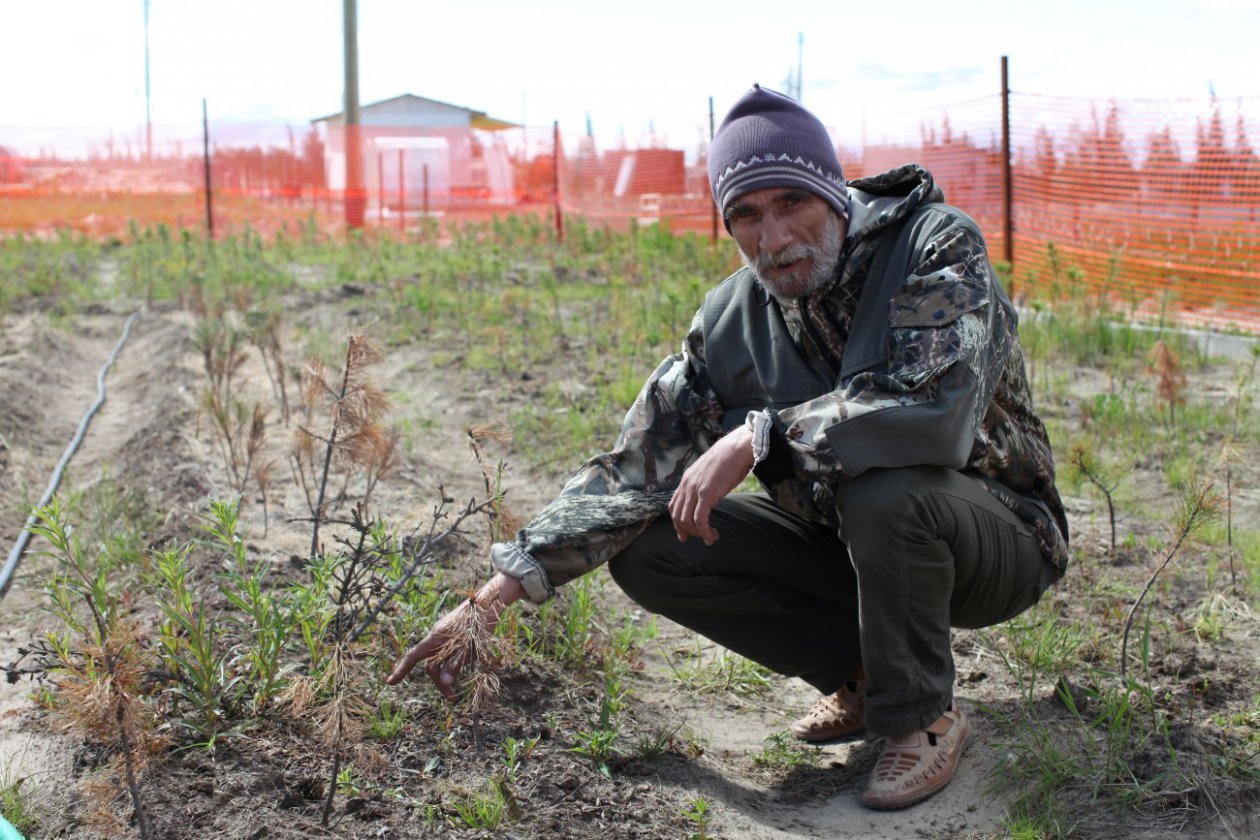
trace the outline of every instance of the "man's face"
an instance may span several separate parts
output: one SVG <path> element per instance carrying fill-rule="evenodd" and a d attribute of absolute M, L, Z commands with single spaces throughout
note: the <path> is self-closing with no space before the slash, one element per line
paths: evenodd
<path fill-rule="evenodd" d="M 775 188 L 753 191 L 737 198 L 727 210 L 726 221 L 745 262 L 770 292 L 778 298 L 794 299 L 817 291 L 835 276 L 846 227 L 822 197 L 802 188 Z"/>

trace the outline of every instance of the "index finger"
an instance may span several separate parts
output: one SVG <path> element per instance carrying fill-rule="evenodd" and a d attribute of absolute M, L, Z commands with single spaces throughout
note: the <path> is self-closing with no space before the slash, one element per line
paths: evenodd
<path fill-rule="evenodd" d="M 693 532 L 703 540 L 706 545 L 711 545 L 718 537 L 718 533 L 710 524 L 710 516 L 712 509 L 703 499 L 697 502 L 694 514 Z"/>
<path fill-rule="evenodd" d="M 408 650 L 396 664 L 392 672 L 386 679 L 386 685 L 396 685 L 407 677 L 416 664 L 427 659 L 434 654 L 438 645 L 433 635 L 431 634 Z"/>

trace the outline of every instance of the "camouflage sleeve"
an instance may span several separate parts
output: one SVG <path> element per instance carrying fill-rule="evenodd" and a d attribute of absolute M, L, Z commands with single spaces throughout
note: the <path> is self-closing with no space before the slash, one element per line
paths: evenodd
<path fill-rule="evenodd" d="M 664 360 L 648 379 L 627 414 L 612 451 L 590 458 L 567 482 L 560 494 L 509 542 L 496 544 L 491 551 L 492 566 L 520 579 L 531 600 L 542 601 L 551 596 L 557 586 L 591 570 L 617 554 L 657 516 L 664 513 L 685 469 L 720 436 L 720 422 L 723 412 L 707 376 L 699 318 L 697 314 L 680 352 Z"/>
<path fill-rule="evenodd" d="M 973 440 L 1008 354 L 1013 326 L 994 292 L 992 272 L 981 235 L 969 226 L 954 224 L 933 236 L 902 287 L 889 303 L 890 334 L 886 372 L 860 371 L 837 390 L 769 416 L 771 433 L 785 452 L 778 466 L 799 478 L 810 480 L 855 476 L 869 468 L 934 464 L 962 468 L 967 462 Z"/>

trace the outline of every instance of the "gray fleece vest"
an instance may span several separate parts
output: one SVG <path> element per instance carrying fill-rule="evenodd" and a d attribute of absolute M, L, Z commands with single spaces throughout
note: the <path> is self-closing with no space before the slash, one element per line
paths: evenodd
<path fill-rule="evenodd" d="M 724 407 L 723 430 L 728 431 L 743 423 L 748 412 L 769 408 L 780 411 L 836 389 L 858 372 L 886 368 L 890 328 L 889 303 L 920 257 L 922 229 L 930 208 L 954 213 L 974 225 L 968 217 L 947 205 L 932 203 L 917 207 L 905 221 L 874 234 L 884 240 L 874 252 L 837 374 L 806 356 L 793 340 L 779 308 L 749 268 L 742 269 L 707 294 L 702 313 L 706 362 L 711 382 Z"/>

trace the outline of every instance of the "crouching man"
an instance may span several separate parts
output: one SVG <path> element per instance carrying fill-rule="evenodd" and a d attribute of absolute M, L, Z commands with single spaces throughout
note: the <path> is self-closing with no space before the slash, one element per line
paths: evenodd
<path fill-rule="evenodd" d="M 1032 407 L 1013 307 L 993 274 L 982 235 L 973 220 L 944 201 L 930 174 L 915 164 L 848 183 L 820 120 L 788 97 L 754 86 L 727 114 L 710 147 L 708 166 L 713 196 L 747 266 L 709 291 L 677 354 L 660 363 L 631 407 L 613 449 L 588 460 L 515 540 L 492 547 L 495 575 L 461 611 L 476 610 L 492 626 L 505 606 L 522 597 L 542 602 L 564 583 L 607 562 L 614 579 L 635 602 L 777 672 L 806 680 L 823 696 L 791 730 L 806 742 L 882 737 L 883 749 L 862 797 L 870 808 L 896 810 L 941 790 L 954 774 L 972 731 L 964 708 L 954 700 L 951 628 L 991 626 L 1028 609 L 1066 570 L 1068 532 L 1046 431 Z M 452 698 L 463 656 L 442 657 L 450 615 L 400 659 L 387 681 L 396 685 L 420 662 L 443 694 Z M 765 492 L 732 493 L 751 471 Z"/>

